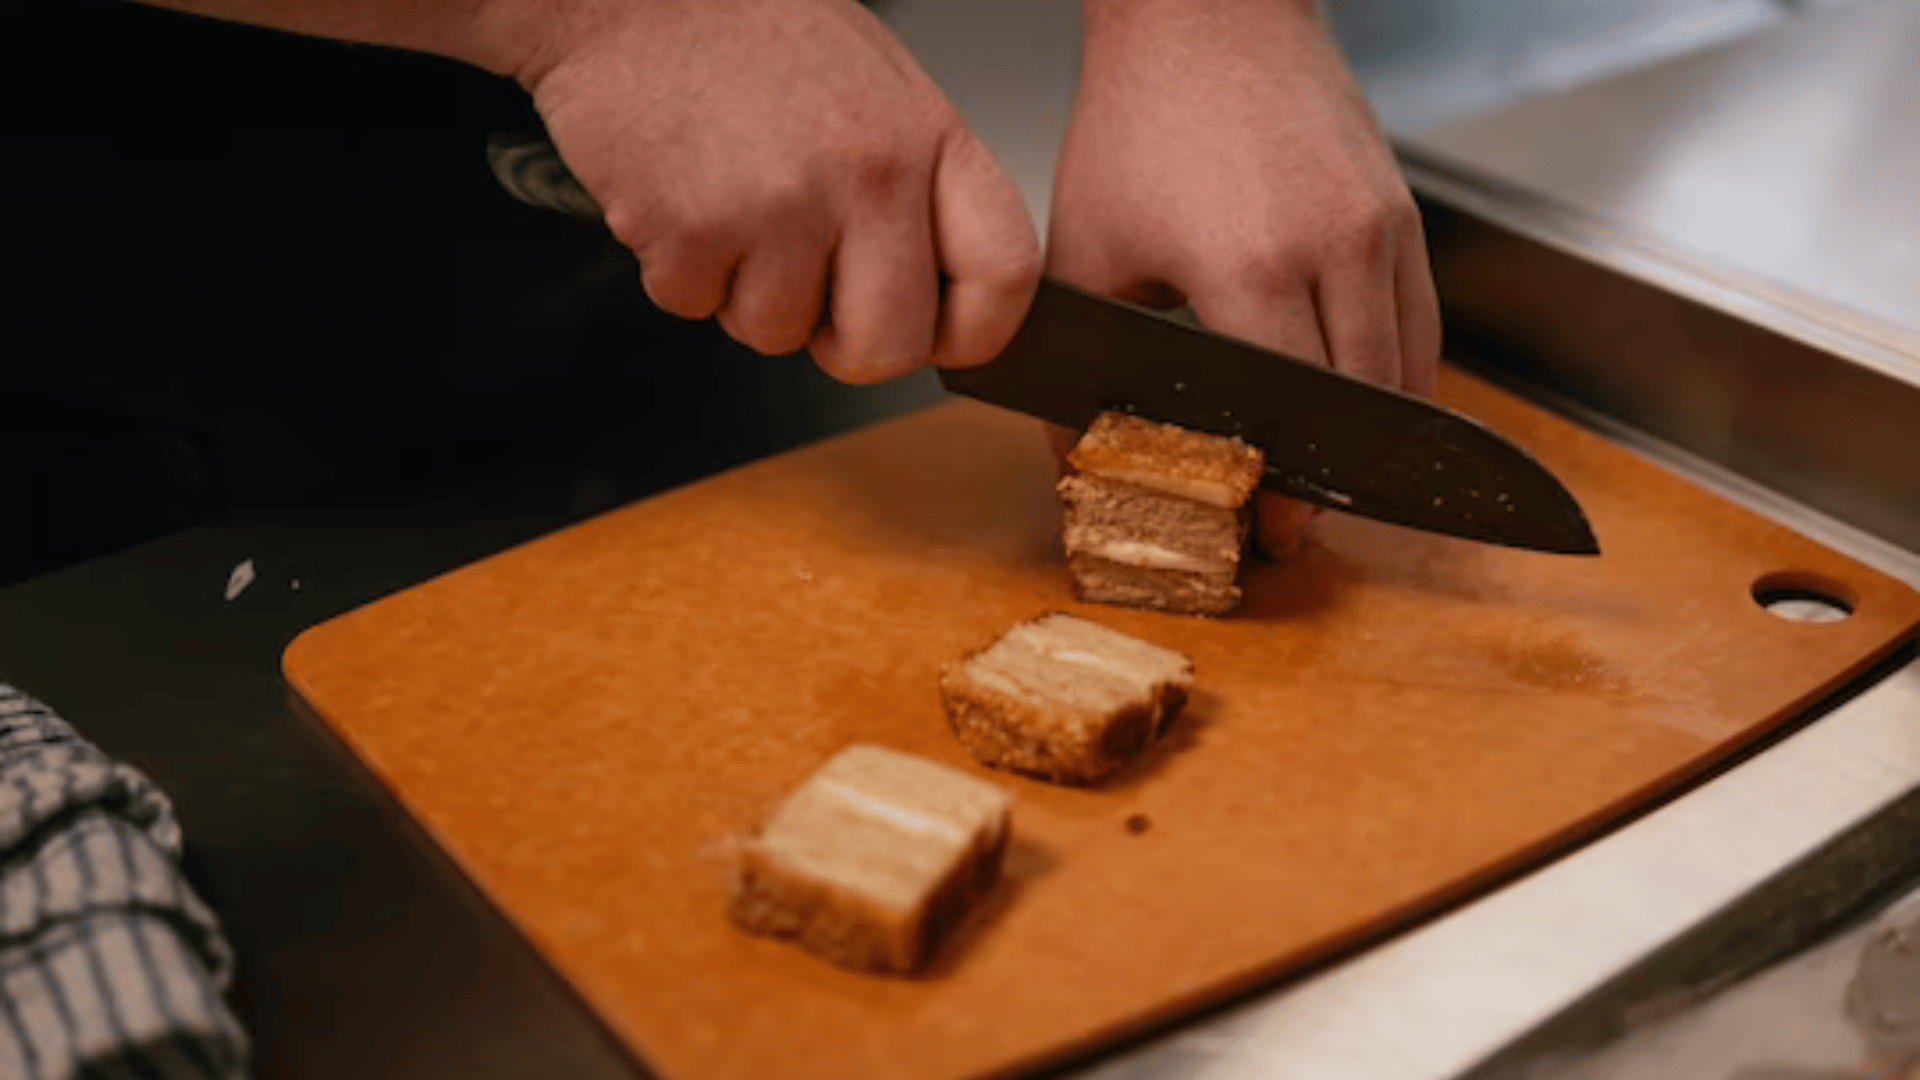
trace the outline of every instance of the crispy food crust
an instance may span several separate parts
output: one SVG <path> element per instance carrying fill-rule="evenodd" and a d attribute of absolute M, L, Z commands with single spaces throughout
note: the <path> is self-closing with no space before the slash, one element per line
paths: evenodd
<path fill-rule="evenodd" d="M 1103 780 L 1132 760 L 1170 725 L 1188 698 L 1191 676 L 1190 664 L 1187 683 L 1168 681 L 1153 685 L 1142 700 L 1128 703 L 1115 713 L 1103 715 L 1084 710 L 1043 707 L 979 682 L 968 674 L 966 666 L 985 649 L 943 666 L 940 683 L 941 700 L 953 732 L 973 756 L 985 764 L 1060 784 L 1089 785 Z"/>
<path fill-rule="evenodd" d="M 1233 510 L 1245 503 L 1257 486 L 1265 470 L 1262 451 L 1238 439 L 1212 435 L 1115 412 L 1101 413 L 1067 457 L 1070 464 L 1086 474 L 1109 477 Z"/>

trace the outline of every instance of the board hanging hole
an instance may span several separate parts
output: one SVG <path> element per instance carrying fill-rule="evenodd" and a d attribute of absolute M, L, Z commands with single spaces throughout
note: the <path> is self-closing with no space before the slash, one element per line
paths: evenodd
<path fill-rule="evenodd" d="M 1766 574 L 1754 582 L 1750 593 L 1756 603 L 1771 614 L 1786 621 L 1807 624 L 1823 624 L 1841 621 L 1853 614 L 1857 601 L 1853 591 L 1840 582 L 1810 572 L 1785 571 Z"/>

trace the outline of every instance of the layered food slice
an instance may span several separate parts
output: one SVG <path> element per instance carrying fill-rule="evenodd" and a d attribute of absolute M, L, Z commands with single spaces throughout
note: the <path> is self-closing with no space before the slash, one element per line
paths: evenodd
<path fill-rule="evenodd" d="M 1083 600 L 1201 615 L 1223 615 L 1238 606 L 1241 596 L 1237 581 L 1250 521 L 1249 501 L 1265 468 L 1261 451 L 1237 439 L 1215 436 L 1110 411 L 1099 416 L 1067 457 L 1076 471 L 1057 486 L 1065 506 L 1063 538 L 1077 597 Z"/>
<path fill-rule="evenodd" d="M 785 938 L 838 965 L 875 973 L 910 974 L 921 970 L 937 951 L 942 940 L 997 880 L 1009 829 L 1009 794 L 998 786 L 939 763 L 877 746 L 856 745 L 839 752 L 793 792 L 743 848 L 730 913 L 736 924 L 754 933 Z"/>
<path fill-rule="evenodd" d="M 944 669 L 940 687 L 943 705 L 956 736 L 982 763 L 1059 783 L 1089 784 L 1104 780 L 1139 755 L 1174 721 L 1193 685 L 1193 663 L 1184 655 L 1066 613 L 1052 613 L 1013 627 L 991 645 Z"/>

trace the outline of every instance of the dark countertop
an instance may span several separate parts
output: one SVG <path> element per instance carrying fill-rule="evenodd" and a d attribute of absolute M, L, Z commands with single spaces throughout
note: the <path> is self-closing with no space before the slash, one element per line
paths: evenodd
<path fill-rule="evenodd" d="M 666 405 L 687 419 L 670 461 L 645 455 L 656 439 L 634 437 L 630 454 L 600 452 L 592 462 L 480 469 L 426 498 L 281 510 L 252 510 L 0 590 L 0 675 L 43 698 L 101 746 L 147 772 L 175 799 L 188 840 L 187 874 L 223 918 L 241 959 L 233 1001 L 256 1041 L 258 1074 L 265 1078 L 368 1076 L 623 1078 L 643 1074 L 367 773 L 297 708 L 279 673 L 280 652 L 296 633 L 335 614 L 661 487 L 930 401 L 940 392 L 929 377 L 866 390 L 833 384 L 800 360 L 757 358 L 698 334 L 682 361 L 711 376 L 712 393 Z M 232 568 L 253 559 L 258 579 L 230 603 L 222 597 Z"/>

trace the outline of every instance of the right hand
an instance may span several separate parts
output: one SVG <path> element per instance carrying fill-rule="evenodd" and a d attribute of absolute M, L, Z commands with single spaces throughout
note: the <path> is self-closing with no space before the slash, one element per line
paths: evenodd
<path fill-rule="evenodd" d="M 764 354 L 784 354 L 807 346 L 824 371 L 846 382 L 876 382 L 929 363 L 956 367 L 990 360 L 1004 347 L 1025 315 L 1041 268 L 1037 238 L 1017 188 L 899 41 L 855 0 L 581 0 L 573 13 L 534 18 L 559 6 L 530 0 L 525 25 L 541 27 L 514 72 L 531 92 L 564 159 L 601 208 L 613 233 L 639 257 L 644 287 L 657 306 L 686 318 L 715 316 L 729 335 Z"/>
<path fill-rule="evenodd" d="M 1388 386 L 1425 395 L 1434 386 L 1441 327 L 1418 210 L 1361 91 L 1309 0 L 1085 0 L 1086 37 L 1079 92 L 1057 172 L 1048 255 L 1051 273 L 1087 288 L 1164 306 L 1188 301 L 1206 326 Z M 1256 502 L 1256 537 L 1271 555 L 1295 547 L 1314 506 L 1262 492 Z"/>

